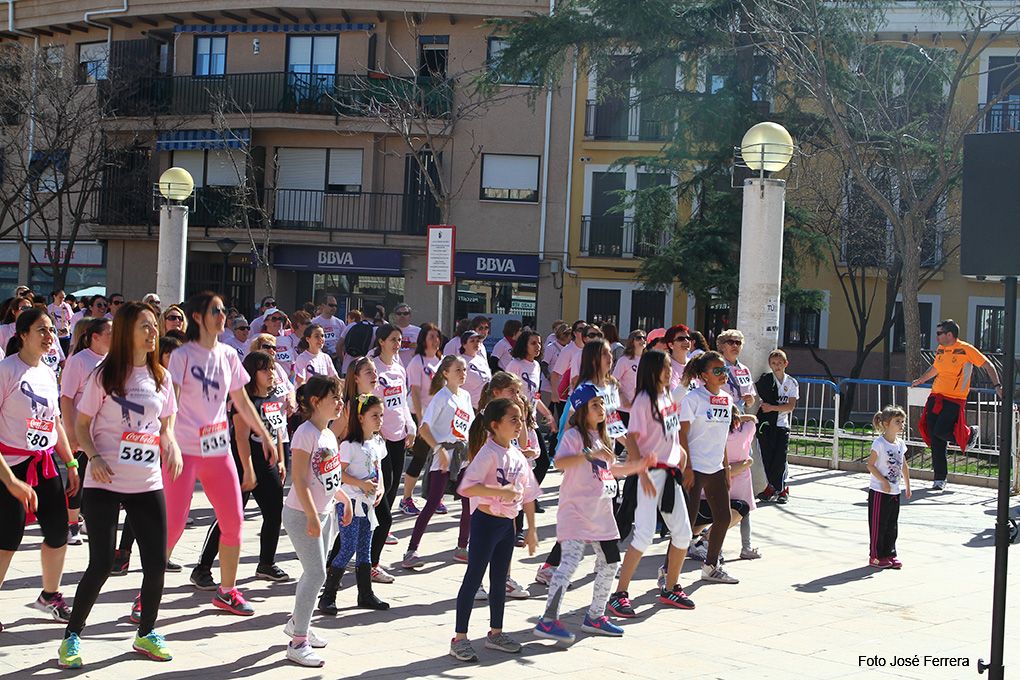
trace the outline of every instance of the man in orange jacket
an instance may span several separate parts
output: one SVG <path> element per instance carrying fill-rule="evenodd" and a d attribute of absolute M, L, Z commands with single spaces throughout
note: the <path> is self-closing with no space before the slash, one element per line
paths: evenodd
<path fill-rule="evenodd" d="M 954 442 L 963 450 L 978 438 L 977 426 L 967 428 L 966 419 L 966 407 L 973 367 L 980 367 L 985 371 L 1001 399 L 1002 392 L 998 374 L 993 364 L 975 347 L 958 339 L 959 325 L 950 318 L 939 323 L 936 332 L 938 345 L 933 365 L 920 377 L 912 382 L 912 386 L 918 386 L 934 378 L 932 390 L 924 409 L 919 428 L 932 453 L 934 476 L 933 490 L 943 491 L 946 487 L 947 469 L 946 449 L 949 442 Z"/>

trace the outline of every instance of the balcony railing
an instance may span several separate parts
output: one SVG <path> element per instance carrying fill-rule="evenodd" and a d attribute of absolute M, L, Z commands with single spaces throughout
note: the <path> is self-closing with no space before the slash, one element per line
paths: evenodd
<path fill-rule="evenodd" d="M 415 78 L 273 72 L 229 74 L 218 76 L 166 76 L 144 77 L 120 83 L 111 83 L 106 92 L 108 111 L 119 116 L 178 115 L 198 115 L 238 111 L 245 113 L 288 113 L 359 117 L 382 115 L 394 110 L 420 118 L 440 118 L 449 116 L 452 106 L 452 82 L 423 76 Z"/>
<path fill-rule="evenodd" d="M 588 100 L 586 104 L 585 129 L 585 137 L 596 140 L 665 141 L 672 136 L 674 122 L 666 113 L 665 107 L 651 104 L 640 105 L 618 100 L 599 103 L 594 100 Z"/>
<path fill-rule="evenodd" d="M 637 230 L 633 220 L 622 215 L 610 215 L 606 216 L 582 216 L 580 251 L 581 256 L 618 258 L 639 257 L 646 257 L 652 254 L 655 249 L 649 244 L 637 242 L 636 235 Z"/>
<path fill-rule="evenodd" d="M 1000 102 L 990 107 L 979 123 L 979 132 L 988 132 L 986 133 L 1020 131 L 1020 100 L 1014 99 Z M 982 111 L 988 104 L 983 104 L 978 107 Z"/>

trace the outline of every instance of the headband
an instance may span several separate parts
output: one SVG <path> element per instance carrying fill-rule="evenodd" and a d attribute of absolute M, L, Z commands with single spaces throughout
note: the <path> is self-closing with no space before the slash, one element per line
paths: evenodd
<path fill-rule="evenodd" d="M 368 394 L 360 394 L 357 398 L 358 404 L 357 411 L 360 416 L 364 407 L 368 400 L 372 395 Z"/>

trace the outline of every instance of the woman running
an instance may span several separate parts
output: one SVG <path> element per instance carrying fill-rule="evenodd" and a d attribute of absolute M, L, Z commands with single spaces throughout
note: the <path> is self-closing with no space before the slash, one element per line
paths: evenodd
<path fill-rule="evenodd" d="M 434 324 L 426 322 L 421 325 L 415 350 L 406 367 L 407 379 L 414 413 L 419 424 L 424 422 L 424 415 L 433 396 L 430 389 L 432 381 L 443 357 L 441 353 L 442 338 L 439 328 Z M 420 432 L 411 449 L 412 457 L 404 474 L 404 492 L 399 508 L 405 515 L 416 516 L 419 512 L 412 497 L 415 484 L 420 476 L 431 447 L 421 438 Z M 441 501 L 436 510 L 437 514 L 445 514 L 447 509 Z"/>
<path fill-rule="evenodd" d="M 460 335 L 460 352 L 467 364 L 467 378 L 465 384 L 465 388 L 471 396 L 473 406 L 477 411 L 480 407 L 479 402 L 483 389 L 492 380 L 492 375 L 482 343 L 483 336 L 473 330 L 469 330 Z"/>
<path fill-rule="evenodd" d="M 139 529 L 137 537 L 143 572 L 141 592 L 132 610 L 132 621 L 139 624 L 133 645 L 134 650 L 156 661 L 169 661 L 172 657 L 163 637 L 154 629 L 164 584 L 167 525 L 161 466 L 172 480 L 180 474 L 183 462 L 173 434 L 173 417 L 178 408 L 169 372 L 158 363 L 158 324 L 154 310 L 145 303 L 129 302 L 121 306 L 114 321 L 108 356 L 89 376 L 77 405 L 76 438 L 89 461 L 83 502 L 89 518 L 89 563 L 76 591 L 73 611 L 58 653 L 58 664 L 65 668 L 81 668 L 80 638 L 88 617 L 111 571 L 120 507 L 125 507 L 128 522 Z"/>
<path fill-rule="evenodd" d="M 0 586 L 22 539 L 28 510 L 34 512 L 43 536 L 41 551 L 42 592 L 32 606 L 64 624 L 69 620 L 70 610 L 59 591 L 68 535 L 67 502 L 62 481 L 53 459 L 55 452 L 67 467 L 68 482 L 67 495 L 74 495 L 79 488 L 78 463 L 72 456 L 60 417 L 58 390 L 55 374 L 41 362 L 57 341 L 52 322 L 44 309 L 31 308 L 19 314 L 9 347 L 13 350 L 0 364 L 0 479 L 3 483 L 0 495 Z"/>
<path fill-rule="evenodd" d="M 171 553 L 182 535 L 190 509 L 196 479 L 200 480 L 220 526 L 220 561 L 221 583 L 213 598 L 214 606 L 242 616 L 250 616 L 255 612 L 236 588 L 236 575 L 239 561 L 243 518 L 240 483 L 231 455 L 226 403 L 229 397 L 240 416 L 257 435 L 266 441 L 273 440 L 243 387 L 251 380 L 243 368 L 235 350 L 217 341 L 224 328 L 227 312 L 220 297 L 211 291 L 193 295 L 186 304 L 189 318 L 186 343 L 172 354 L 169 368 L 180 404 L 175 431 L 183 456 L 183 472 L 175 479 L 164 479 L 167 502 L 168 530 L 167 555 Z M 244 477 L 251 479 L 252 472 L 246 468 Z"/>

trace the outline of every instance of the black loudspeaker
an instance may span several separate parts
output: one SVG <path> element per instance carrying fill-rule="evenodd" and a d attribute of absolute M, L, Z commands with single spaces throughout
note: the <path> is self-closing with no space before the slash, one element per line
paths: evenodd
<path fill-rule="evenodd" d="M 970 134 L 965 137 L 963 166 L 960 268 L 962 275 L 1007 276 L 1020 276 L 1020 132 Z"/>

